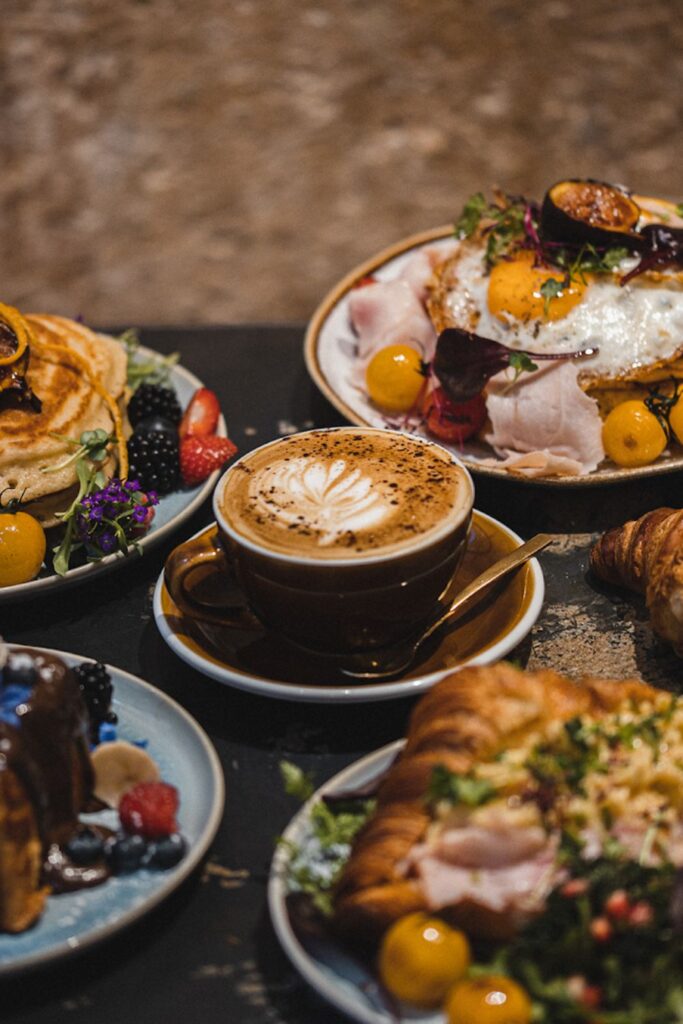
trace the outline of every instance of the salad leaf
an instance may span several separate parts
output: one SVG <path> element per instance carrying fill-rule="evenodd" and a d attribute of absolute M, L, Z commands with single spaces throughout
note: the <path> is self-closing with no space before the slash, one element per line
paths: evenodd
<path fill-rule="evenodd" d="M 458 328 L 446 328 L 438 338 L 433 365 L 434 373 L 450 399 L 457 404 L 467 401 L 481 393 L 488 381 L 500 371 L 511 366 L 516 373 L 510 384 L 515 383 L 521 372 L 529 372 L 537 368 L 535 360 L 553 361 L 582 358 L 594 355 L 599 351 L 596 347 L 564 353 L 533 353 L 511 349 L 499 342 Z"/>

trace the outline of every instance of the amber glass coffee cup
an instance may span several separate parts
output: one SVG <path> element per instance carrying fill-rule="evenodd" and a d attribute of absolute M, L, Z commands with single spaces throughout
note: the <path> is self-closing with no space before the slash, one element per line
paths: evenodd
<path fill-rule="evenodd" d="M 475 492 L 468 471 L 440 444 L 398 432 L 371 428 L 344 427 L 304 432 L 279 439 L 246 454 L 226 470 L 213 495 L 216 528 L 175 548 L 167 562 L 164 577 L 171 597 L 185 616 L 238 629 L 254 622 L 250 612 L 265 627 L 299 646 L 318 652 L 341 655 L 391 645 L 427 626 L 440 611 L 440 599 L 449 586 L 465 551 Z M 206 577 L 207 570 L 238 584 L 250 610 L 203 604 L 195 580 Z"/>

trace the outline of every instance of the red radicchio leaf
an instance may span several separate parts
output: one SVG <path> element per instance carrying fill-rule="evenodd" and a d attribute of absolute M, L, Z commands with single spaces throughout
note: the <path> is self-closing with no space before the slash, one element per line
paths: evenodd
<path fill-rule="evenodd" d="M 563 353 L 541 353 L 512 349 L 498 342 L 458 328 L 447 328 L 439 334 L 433 365 L 433 372 L 452 401 L 458 404 L 467 401 L 481 393 L 488 380 L 500 371 L 509 367 L 514 356 L 527 356 L 531 361 L 541 360 L 556 361 L 589 357 L 598 353 L 598 347 Z"/>
<path fill-rule="evenodd" d="M 637 276 L 646 271 L 657 267 L 683 264 L 683 229 L 677 228 L 672 228 L 659 224 L 651 224 L 642 229 L 641 234 L 645 241 L 646 246 L 644 254 L 637 265 L 627 274 L 620 279 L 620 285 L 624 285 Z"/>

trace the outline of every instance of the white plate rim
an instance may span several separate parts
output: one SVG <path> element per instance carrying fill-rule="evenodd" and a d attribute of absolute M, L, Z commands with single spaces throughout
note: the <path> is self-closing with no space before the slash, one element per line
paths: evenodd
<path fill-rule="evenodd" d="M 529 560 L 533 589 L 527 610 L 517 624 L 498 641 L 455 669 L 444 668 L 413 679 L 359 686 L 306 686 L 270 680 L 216 664 L 211 660 L 202 658 L 179 639 L 163 611 L 162 596 L 164 588 L 163 569 L 156 583 L 153 602 L 154 619 L 164 641 L 179 658 L 199 672 L 220 683 L 262 696 L 299 702 L 320 703 L 362 703 L 409 697 L 423 692 L 443 677 L 468 665 L 484 665 L 500 660 L 524 639 L 537 620 L 542 608 L 545 592 L 545 582 L 539 560 L 535 557 Z M 492 516 L 476 510 L 478 517 L 504 531 L 514 543 L 521 545 L 524 541 L 516 532 Z"/>
<path fill-rule="evenodd" d="M 392 1018 L 358 1002 L 348 995 L 345 989 L 331 981 L 309 953 L 303 948 L 292 928 L 286 906 L 286 871 L 289 860 L 289 844 L 296 844 L 310 814 L 312 806 L 325 794 L 336 789 L 344 789 L 377 773 L 387 767 L 404 744 L 406 739 L 398 739 L 365 755 L 343 769 L 318 788 L 293 817 L 285 829 L 271 861 L 267 891 L 268 907 L 275 933 L 284 951 L 297 971 L 316 992 L 337 1008 L 363 1024 L 394 1024 Z"/>
<path fill-rule="evenodd" d="M 121 565 L 127 560 L 136 557 L 136 549 L 131 549 L 127 555 L 119 551 L 111 554 L 96 562 L 90 562 L 69 570 L 64 577 L 55 574 L 8 587 L 0 588 L 0 604 L 27 599 L 55 588 L 62 589 L 92 578 Z M 220 474 L 220 470 L 215 470 L 191 499 L 174 517 L 162 526 L 144 535 L 139 542 L 143 553 L 163 540 L 191 516 L 203 503 L 211 492 Z M 195 390 L 205 386 L 192 372 L 176 363 L 171 369 L 171 375 L 176 374 Z M 227 428 L 225 418 L 221 412 L 216 432 L 218 436 L 227 437 Z M 140 355 L 147 357 L 158 357 L 162 354 L 141 345 L 136 351 Z"/>
<path fill-rule="evenodd" d="M 379 426 L 367 419 L 341 396 L 322 368 L 319 358 L 320 339 L 327 319 L 338 306 L 345 301 L 353 286 L 359 279 L 374 273 L 409 252 L 453 236 L 453 225 L 443 225 L 404 238 L 378 252 L 353 268 L 330 289 L 317 306 L 307 326 L 304 339 L 303 352 L 307 370 L 314 383 L 329 402 L 351 423 L 358 426 Z M 547 488 L 579 489 L 626 482 L 680 471 L 683 466 L 683 455 L 678 455 L 644 466 L 630 468 L 620 467 L 600 469 L 582 476 L 542 476 L 530 477 L 493 466 L 486 466 L 467 458 L 467 452 L 440 442 L 465 465 L 471 473 L 498 480 Z"/>
<path fill-rule="evenodd" d="M 60 943 L 52 949 L 25 955 L 19 960 L 0 963 L 0 977 L 14 976 L 34 968 L 47 966 L 63 958 L 89 949 L 129 926 L 152 911 L 190 876 L 211 846 L 222 820 L 225 800 L 225 781 L 219 758 L 211 741 L 199 723 L 178 703 L 162 691 L 135 675 L 110 664 L 106 664 L 108 671 L 124 679 L 126 684 L 147 693 L 163 706 L 165 713 L 175 716 L 200 744 L 207 761 L 213 785 L 213 796 L 208 820 L 200 837 L 192 845 L 183 859 L 160 886 L 142 903 L 125 912 L 115 922 L 91 929 L 72 944 Z M 94 660 L 84 656 L 51 648 L 9 643 L 11 649 L 28 649 L 58 656 L 72 665 Z"/>

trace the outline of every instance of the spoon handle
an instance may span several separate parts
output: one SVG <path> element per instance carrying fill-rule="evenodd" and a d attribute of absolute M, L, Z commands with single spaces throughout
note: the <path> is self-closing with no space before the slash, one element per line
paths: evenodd
<path fill-rule="evenodd" d="M 555 537 L 547 534 L 537 534 L 529 540 L 498 561 L 474 579 L 455 596 L 447 610 L 431 625 L 421 638 L 421 643 L 446 623 L 458 617 L 464 608 L 470 604 L 475 596 L 479 594 L 491 584 L 514 570 L 552 542 Z"/>

